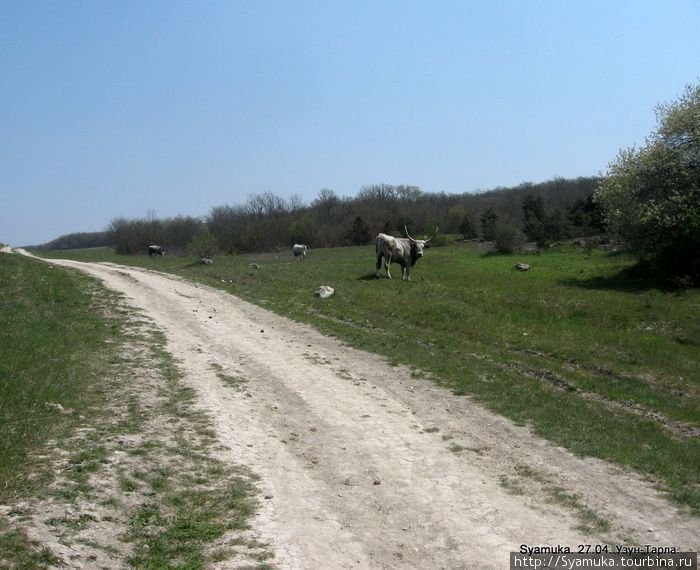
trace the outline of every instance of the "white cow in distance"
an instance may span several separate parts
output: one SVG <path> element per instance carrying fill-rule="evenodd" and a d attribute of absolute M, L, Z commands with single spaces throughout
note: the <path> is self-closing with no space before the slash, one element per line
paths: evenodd
<path fill-rule="evenodd" d="M 292 250 L 296 260 L 299 261 L 303 261 L 305 258 L 308 250 L 308 246 L 304 244 L 294 244 Z"/>

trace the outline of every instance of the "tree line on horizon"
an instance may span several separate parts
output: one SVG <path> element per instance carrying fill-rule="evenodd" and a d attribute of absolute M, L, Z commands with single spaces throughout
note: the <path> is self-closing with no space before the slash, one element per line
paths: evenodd
<path fill-rule="evenodd" d="M 556 178 L 542 183 L 525 183 L 509 188 L 503 187 L 480 193 L 449 194 L 423 192 L 418 186 L 381 184 L 364 186 L 355 197 L 340 197 L 332 190 L 323 188 L 310 204 L 306 204 L 296 195 L 286 199 L 270 192 L 252 195 L 242 204 L 215 206 L 205 219 L 188 216 L 160 219 L 151 214 L 143 218 L 114 218 L 105 232 L 67 234 L 35 249 L 69 249 L 110 245 L 120 254 L 144 254 L 149 244 L 159 244 L 171 252 L 210 256 L 217 252 L 230 254 L 272 250 L 302 242 L 314 248 L 369 244 L 379 232 L 402 235 L 406 226 L 413 236 L 431 235 L 438 226 L 441 234 L 460 234 L 466 239 L 482 239 L 494 241 L 498 232 L 507 229 L 522 237 L 543 244 L 568 237 L 594 235 L 603 231 L 591 208 L 591 197 L 599 182 L 597 177 L 580 177 L 575 179 Z M 535 222 L 541 226 L 535 231 Z"/>

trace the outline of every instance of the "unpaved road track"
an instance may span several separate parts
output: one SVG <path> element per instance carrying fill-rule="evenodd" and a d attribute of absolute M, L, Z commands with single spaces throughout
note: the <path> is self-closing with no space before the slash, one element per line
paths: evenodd
<path fill-rule="evenodd" d="M 274 548 L 276 565 L 283 568 L 508 568 L 508 553 L 523 545 L 565 545 L 575 550 L 579 544 L 650 544 L 696 550 L 700 547 L 699 520 L 674 508 L 642 478 L 597 460 L 578 458 L 504 419 L 425 380 L 413 380 L 408 370 L 390 366 L 382 358 L 349 348 L 338 341 L 222 292 L 155 272 L 113 265 L 51 260 L 53 264 L 76 268 L 94 275 L 151 318 L 167 337 L 167 348 L 178 360 L 188 384 L 196 389 L 201 406 L 212 416 L 222 448 L 220 459 L 248 466 L 260 476 L 262 506 L 252 526 Z M 580 512 L 548 499 L 547 490 L 555 487 L 579 497 L 579 502 L 612 524 L 606 535 L 582 532 Z M 221 374 L 244 381 L 245 390 L 236 390 L 221 379 Z M 536 478 L 517 478 L 523 467 L 539 474 Z M 525 492 L 513 495 L 512 481 Z"/>

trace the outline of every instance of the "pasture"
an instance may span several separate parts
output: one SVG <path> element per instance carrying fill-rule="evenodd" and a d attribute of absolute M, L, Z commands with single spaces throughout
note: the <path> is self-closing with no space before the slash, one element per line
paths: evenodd
<path fill-rule="evenodd" d="M 41 255 L 92 261 L 103 260 L 172 272 L 227 291 L 343 339 L 352 346 L 385 355 L 394 363 L 412 368 L 417 381 L 430 379 L 452 390 L 455 395 L 471 398 L 577 454 L 605 459 L 636 470 L 665 488 L 673 499 L 700 515 L 700 374 L 700 290 L 662 290 L 645 281 L 624 279 L 620 274 L 634 263 L 627 255 L 596 250 L 588 252 L 567 245 L 540 253 L 493 255 L 476 244 L 456 243 L 428 250 L 411 272 L 413 282 L 401 282 L 397 265 L 393 280 L 374 278 L 374 246 L 310 250 L 305 262 L 296 263 L 290 250 L 260 254 L 216 257 L 210 267 L 188 257 L 117 256 L 109 249 L 52 252 Z M 335 296 L 321 301 L 312 292 L 322 283 L 336 288 Z M 517 262 L 529 263 L 530 272 L 514 271 Z"/>

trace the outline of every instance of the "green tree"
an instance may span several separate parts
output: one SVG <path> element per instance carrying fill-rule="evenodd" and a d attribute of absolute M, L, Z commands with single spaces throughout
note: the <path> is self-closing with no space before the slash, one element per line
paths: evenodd
<path fill-rule="evenodd" d="M 589 236 L 605 233 L 604 215 L 599 204 L 593 200 L 593 193 L 587 197 L 577 200 L 568 210 L 567 217 L 575 236 Z"/>
<path fill-rule="evenodd" d="M 291 222 L 289 226 L 289 244 L 300 244 L 315 245 L 317 242 L 318 227 L 316 222 L 313 217 L 307 214 Z"/>
<path fill-rule="evenodd" d="M 492 241 L 495 239 L 498 220 L 498 216 L 493 208 L 489 207 L 482 215 L 480 219 L 483 238 L 488 241 Z"/>
<path fill-rule="evenodd" d="M 477 231 L 475 225 L 472 220 L 469 214 L 465 214 L 459 226 L 459 231 L 462 235 L 465 240 L 472 239 L 477 237 Z"/>
<path fill-rule="evenodd" d="M 527 194 L 523 200 L 524 228 L 524 232 L 529 241 L 534 241 L 540 246 L 546 246 L 553 242 L 563 239 L 568 236 L 568 223 L 559 210 L 549 214 L 545 210 L 543 200 L 541 196 L 532 194 Z"/>
<path fill-rule="evenodd" d="M 594 198 L 604 212 L 609 232 L 625 242 L 655 269 L 700 285 L 700 167 L 700 84 L 687 86 L 678 100 L 668 104 L 659 105 L 656 110 L 657 127 L 646 140 L 646 144 L 640 149 L 633 148 L 622 150 L 609 166 L 607 176 L 601 184 Z"/>
<path fill-rule="evenodd" d="M 358 245 L 362 245 L 368 243 L 370 240 L 370 229 L 368 224 L 358 215 L 353 222 L 350 233 L 350 239 L 353 244 Z"/>
<path fill-rule="evenodd" d="M 544 230 L 544 243 L 549 244 L 569 237 L 569 227 L 566 219 L 558 209 L 545 217 Z"/>
<path fill-rule="evenodd" d="M 546 218 L 543 200 L 541 196 L 532 194 L 527 194 L 523 200 L 522 206 L 524 217 L 524 232 L 528 239 L 535 242 L 539 245 L 543 245 L 547 243 L 546 230 Z"/>
<path fill-rule="evenodd" d="M 210 231 L 208 227 L 202 226 L 196 233 L 186 248 L 193 254 L 201 258 L 211 258 L 214 254 L 219 249 L 219 245 L 217 239 Z"/>
<path fill-rule="evenodd" d="M 459 205 L 449 206 L 447 212 L 447 222 L 446 226 L 445 231 L 449 233 L 453 233 L 457 231 L 464 219 L 465 215 L 465 210 L 463 206 Z"/>

